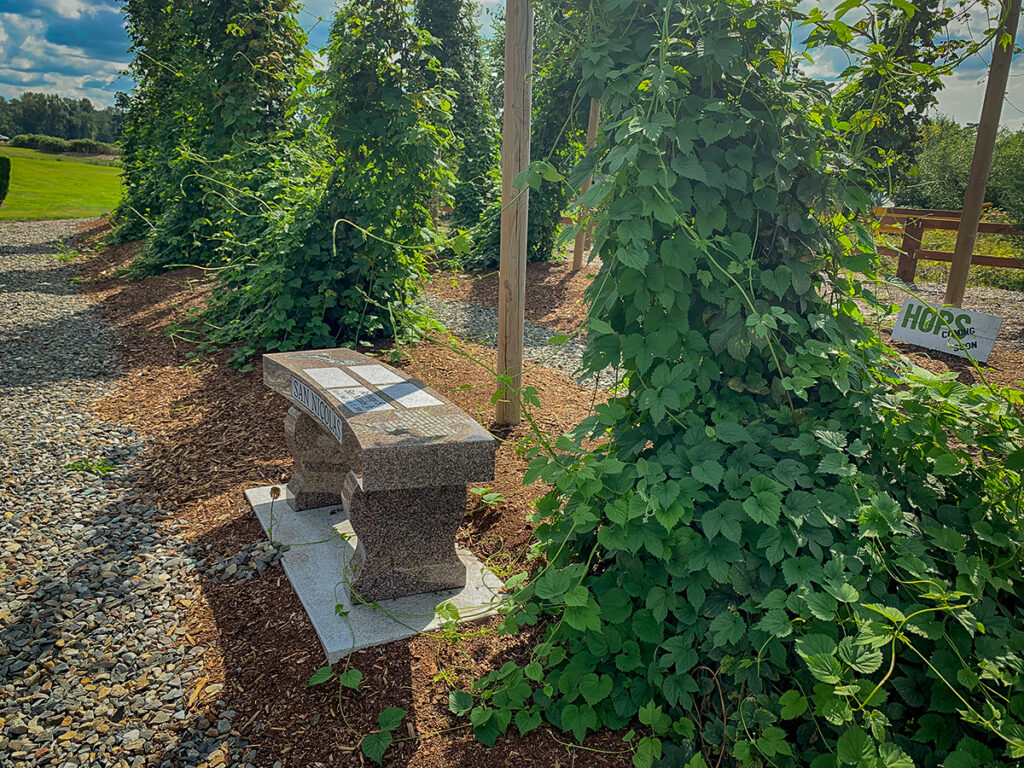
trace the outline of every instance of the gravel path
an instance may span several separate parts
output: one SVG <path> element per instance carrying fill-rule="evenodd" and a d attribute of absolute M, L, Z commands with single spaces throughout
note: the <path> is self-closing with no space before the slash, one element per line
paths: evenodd
<path fill-rule="evenodd" d="M 74 289 L 74 267 L 56 258 L 64 252 L 59 243 L 76 233 L 81 221 L 0 223 L 0 764 L 7 766 L 166 766 L 175 768 L 254 759 L 233 735 L 230 711 L 213 722 L 194 716 L 185 702 L 190 685 L 201 673 L 199 661 L 204 649 L 189 644 L 184 627 L 184 606 L 199 596 L 194 573 L 198 564 L 158 510 L 142 502 L 132 487 L 133 469 L 144 443 L 130 428 L 91 418 L 88 404 L 108 391 L 118 373 L 115 339 L 94 306 Z M 87 465 L 112 467 L 104 475 L 88 470 Z"/>
<path fill-rule="evenodd" d="M 497 344 L 498 313 L 495 309 L 478 303 L 443 299 L 429 293 L 423 293 L 420 300 L 433 311 L 435 317 L 454 335 L 493 347 Z M 560 331 L 526 322 L 524 338 L 524 357 L 534 362 L 560 371 L 575 378 L 581 367 L 586 344 L 583 338 L 577 335 L 568 338 Z M 612 369 L 608 369 L 600 375 L 600 382 L 607 385 L 614 381 Z"/>

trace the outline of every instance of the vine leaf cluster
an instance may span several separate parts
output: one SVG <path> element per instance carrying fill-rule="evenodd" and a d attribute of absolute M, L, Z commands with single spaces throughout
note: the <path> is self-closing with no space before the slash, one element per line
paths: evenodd
<path fill-rule="evenodd" d="M 862 307 L 876 302 L 861 281 L 877 279 L 872 233 L 861 220 L 871 209 L 874 171 L 825 83 L 799 74 L 788 32 L 797 27 L 840 29 L 835 20 L 807 19 L 792 2 L 595 0 L 580 63 L 583 91 L 601 97 L 605 140 L 580 168 L 596 180 L 578 204 L 595 210 L 595 245 L 603 265 L 589 292 L 587 372 L 618 368 L 623 386 L 589 419 L 555 443 L 538 445 L 526 477 L 553 488 L 536 509 L 538 571 L 517 586 L 502 627 L 510 633 L 537 624 L 544 637 L 526 664 L 510 663 L 483 678 L 457 702 L 486 744 L 513 727 L 524 733 L 546 721 L 580 740 L 599 728 L 629 729 L 637 768 L 665 760 L 681 765 L 866 766 L 1014 765 L 1024 754 L 1024 608 L 1021 588 L 1022 394 L 921 371 L 887 347 L 865 323 Z"/>

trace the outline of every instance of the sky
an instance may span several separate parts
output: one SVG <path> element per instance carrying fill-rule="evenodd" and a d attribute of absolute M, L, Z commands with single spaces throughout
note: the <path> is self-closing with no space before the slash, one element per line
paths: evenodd
<path fill-rule="evenodd" d="M 130 90 L 132 82 L 122 72 L 128 63 L 127 42 L 117 0 L 0 0 L 0 96 L 15 97 L 26 91 L 38 91 L 91 99 L 97 107 L 112 104 L 115 92 Z M 980 113 L 988 62 L 988 54 L 975 56 L 964 63 L 939 94 L 938 111 L 962 122 L 976 122 Z M 1024 127 L 1024 55 L 1015 58 L 1003 114 L 1003 125 L 1016 129 Z M 336 0 L 308 0 L 300 14 L 300 22 L 310 33 L 311 46 L 323 45 Z M 819 55 L 811 71 L 822 77 L 832 77 L 841 70 L 845 63 L 838 55 Z M 953 33 L 980 35 L 986 26 L 979 10 L 970 19 L 958 24 Z M 502 5 L 502 0 L 476 0 L 485 7 L 493 9 Z"/>

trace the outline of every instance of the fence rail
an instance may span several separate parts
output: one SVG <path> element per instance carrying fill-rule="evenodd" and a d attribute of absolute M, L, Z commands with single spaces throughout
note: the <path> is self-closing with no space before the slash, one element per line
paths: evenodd
<path fill-rule="evenodd" d="M 880 245 L 877 250 L 881 254 L 898 258 L 897 277 L 907 283 L 912 283 L 915 279 L 918 261 L 929 261 L 952 262 L 953 252 L 921 248 L 924 232 L 928 230 L 958 231 L 960 225 L 961 211 L 911 208 L 874 208 L 874 214 L 879 217 L 882 233 L 903 234 L 900 249 Z M 1024 259 L 1008 257 L 997 257 L 973 254 L 970 264 L 1018 269 L 1024 269 Z M 1009 224 L 992 222 L 980 222 L 978 228 L 978 234 L 995 234 L 1024 235 Z"/>

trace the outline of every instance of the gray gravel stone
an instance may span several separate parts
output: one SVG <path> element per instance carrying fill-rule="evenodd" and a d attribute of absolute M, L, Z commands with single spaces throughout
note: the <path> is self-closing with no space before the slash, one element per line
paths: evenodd
<path fill-rule="evenodd" d="M 432 310 L 436 318 L 441 322 L 455 335 L 495 347 L 497 340 L 498 313 L 495 309 L 476 303 L 442 299 L 428 293 L 420 297 L 424 304 Z M 578 337 L 569 338 L 561 343 L 552 343 L 552 339 L 558 339 L 565 335 L 555 330 L 534 325 L 529 322 L 525 323 L 524 345 L 524 356 L 549 367 L 560 369 L 571 375 L 580 370 L 585 341 Z"/>
<path fill-rule="evenodd" d="M 132 479 L 144 444 L 140 436 L 124 425 L 100 421 L 89 414 L 90 403 L 108 392 L 119 373 L 116 337 L 91 301 L 76 289 L 74 268 L 62 243 L 73 237 L 82 222 L 0 222 L 0 766 L 197 766 L 218 747 L 233 755 L 247 749 L 245 742 L 224 731 L 211 738 L 202 732 L 186 698 L 201 669 L 202 652 L 185 644 L 181 598 L 198 599 L 197 557 L 159 511 L 142 503 Z"/>

